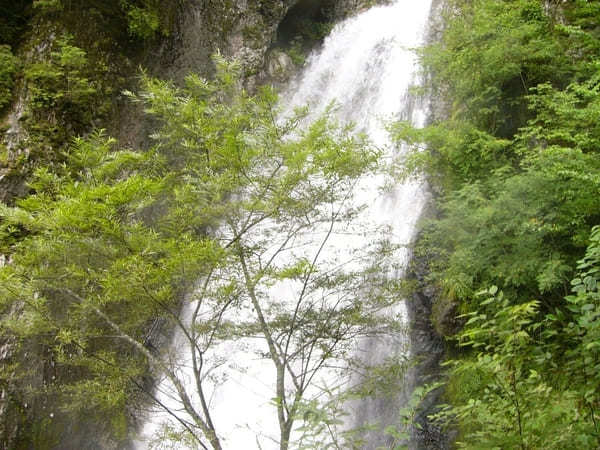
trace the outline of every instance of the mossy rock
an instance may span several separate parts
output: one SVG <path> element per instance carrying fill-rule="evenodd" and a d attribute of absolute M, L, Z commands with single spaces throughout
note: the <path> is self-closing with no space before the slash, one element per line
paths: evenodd
<path fill-rule="evenodd" d="M 448 297 L 440 296 L 434 302 L 432 308 L 431 318 L 434 329 L 440 335 L 444 337 L 450 337 L 456 334 L 462 326 L 461 320 L 457 317 L 459 314 L 459 305 L 457 301 L 449 299 Z"/>

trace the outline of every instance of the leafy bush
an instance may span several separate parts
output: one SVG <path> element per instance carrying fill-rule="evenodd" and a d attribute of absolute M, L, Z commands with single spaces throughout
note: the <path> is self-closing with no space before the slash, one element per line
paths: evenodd
<path fill-rule="evenodd" d="M 86 118 L 90 116 L 89 103 L 97 91 L 93 83 L 85 75 L 89 71 L 86 53 L 81 49 L 72 45 L 72 37 L 64 36 L 56 42 L 57 50 L 52 51 L 50 61 L 34 63 L 25 69 L 25 77 L 28 82 L 31 97 L 29 103 L 31 109 L 34 114 L 69 114 L 73 116 L 84 115 L 77 119 L 81 122 L 85 122 Z"/>
<path fill-rule="evenodd" d="M 505 447 L 527 449 L 567 449 L 596 448 L 600 443 L 599 413 L 600 395 L 600 227 L 594 227 L 585 257 L 578 262 L 578 274 L 571 282 L 573 294 L 565 297 L 566 308 L 556 307 L 553 314 L 540 315 L 540 303 L 536 301 L 515 305 L 494 287 L 480 293 L 480 312 L 468 312 L 465 328 L 458 336 L 460 346 L 469 349 L 469 357 L 449 361 L 451 384 L 454 388 L 448 391 L 452 405 L 446 407 L 436 418 L 447 422 L 460 424 L 461 435 L 457 444 L 459 448 L 488 448 Z"/>
<path fill-rule="evenodd" d="M 128 8 L 127 13 L 129 32 L 133 35 L 143 39 L 148 39 L 154 36 L 159 29 L 160 23 L 160 18 L 157 10 L 155 9 L 142 8 L 133 6 L 133 7 Z"/>

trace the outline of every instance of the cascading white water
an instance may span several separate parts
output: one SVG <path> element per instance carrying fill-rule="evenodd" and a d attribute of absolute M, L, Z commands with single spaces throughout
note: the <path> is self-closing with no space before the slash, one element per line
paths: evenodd
<path fill-rule="evenodd" d="M 393 4 L 372 8 L 336 26 L 326 39 L 321 49 L 310 56 L 304 70 L 282 95 L 285 110 L 290 111 L 297 106 L 310 105 L 311 115 L 317 115 L 335 100 L 337 105 L 336 112 L 340 121 L 353 121 L 378 147 L 389 147 L 390 157 L 402 150 L 392 148 L 383 122 L 404 113 L 404 118 L 418 125 L 424 121 L 424 112 L 407 104 L 407 90 L 415 80 L 416 62 L 412 49 L 420 44 L 430 9 L 430 0 L 396 0 Z M 257 359 L 247 349 L 248 343 L 241 342 L 221 350 L 229 356 L 225 369 L 227 375 L 211 393 L 211 408 L 224 448 L 230 450 L 264 449 L 277 448 L 278 426 L 274 407 L 271 402 L 273 395 L 273 367 L 270 361 Z M 416 224 L 426 200 L 427 193 L 423 183 L 416 181 L 403 183 L 384 193 L 380 190 L 386 179 L 381 175 L 365 181 L 356 187 L 356 201 L 371 205 L 361 216 L 363 221 L 389 227 L 392 242 L 402 245 L 410 243 L 415 233 Z M 406 339 L 401 336 L 391 336 L 385 339 L 371 339 L 356 343 L 359 358 L 369 365 L 380 364 L 386 357 L 405 351 Z M 347 427 L 380 421 L 385 425 L 394 419 L 389 409 L 398 409 L 399 405 L 390 400 L 386 406 L 377 401 L 366 400 L 348 406 L 350 417 Z M 162 422 L 172 420 L 164 413 L 154 413 L 145 424 L 135 448 L 147 448 L 147 441 L 157 430 Z M 180 410 L 167 382 L 159 384 L 157 397 L 172 409 Z M 355 245 L 352 239 L 341 234 L 329 242 L 328 251 L 335 252 Z M 192 380 L 186 358 L 183 354 L 179 362 L 182 378 Z M 409 258 L 407 250 L 401 248 L 396 256 L 402 268 Z M 398 306 L 387 313 L 406 317 L 400 301 Z M 183 348 L 182 337 L 175 335 L 172 348 Z M 367 437 L 373 441 L 364 448 L 373 448 L 381 444 L 376 437 Z M 189 321 L 189 310 L 183 310 L 182 318 Z M 402 276 L 401 270 L 391 276 Z M 188 448 L 184 443 L 175 448 Z M 324 384 L 328 375 L 322 377 Z"/>

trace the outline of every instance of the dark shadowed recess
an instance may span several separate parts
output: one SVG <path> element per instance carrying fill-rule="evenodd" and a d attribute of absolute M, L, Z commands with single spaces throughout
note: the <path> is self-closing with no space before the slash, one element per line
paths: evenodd
<path fill-rule="evenodd" d="M 19 37 L 26 25 L 29 17 L 32 11 L 32 0 L 5 0 L 0 2 L 0 45 L 6 45 L 15 46 Z"/>
<path fill-rule="evenodd" d="M 281 22 L 277 30 L 277 46 L 284 47 L 290 46 L 295 42 L 299 41 L 303 44 L 315 43 L 323 39 L 328 30 L 328 26 L 332 21 L 334 17 L 334 12 L 335 0 L 299 0 L 288 12 Z"/>

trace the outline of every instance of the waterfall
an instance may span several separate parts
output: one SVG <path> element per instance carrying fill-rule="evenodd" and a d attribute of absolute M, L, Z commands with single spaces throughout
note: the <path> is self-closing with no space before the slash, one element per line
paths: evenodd
<path fill-rule="evenodd" d="M 311 116 L 316 116 L 335 101 L 338 120 L 354 122 L 360 131 L 364 131 L 377 146 L 390 149 L 389 159 L 403 150 L 392 149 L 385 128 L 384 120 L 401 117 L 419 125 L 424 122 L 424 111 L 413 105 L 407 89 L 416 81 L 416 59 L 412 49 L 421 43 L 430 9 L 430 0 L 397 0 L 391 4 L 372 8 L 335 26 L 319 50 L 310 55 L 303 70 L 282 93 L 283 110 L 289 112 L 296 106 L 310 105 Z M 240 450 L 280 448 L 276 438 L 279 432 L 275 410 L 272 404 L 273 390 L 273 367 L 269 360 L 254 357 L 246 341 L 220 349 L 227 357 L 218 387 L 210 393 L 213 418 L 225 449 Z M 400 266 L 390 276 L 401 277 L 410 255 L 406 247 L 414 237 L 417 222 L 427 198 L 427 192 L 422 181 L 409 181 L 382 192 L 386 178 L 378 175 L 357 185 L 355 196 L 358 202 L 370 204 L 359 219 L 367 223 L 389 227 L 390 241 L 401 246 L 394 256 Z M 385 426 L 393 423 L 402 399 L 402 394 L 384 399 L 369 399 L 346 403 L 347 415 L 344 427 L 352 427 L 378 422 Z M 406 336 L 400 333 L 384 338 L 370 338 L 356 342 L 355 354 L 366 365 L 378 365 L 391 356 L 406 354 L 408 345 Z M 134 447 L 140 449 L 148 448 L 148 441 L 163 422 L 171 420 L 167 414 L 155 412 L 148 418 Z M 174 410 L 180 410 L 168 382 L 160 382 L 156 395 L 162 403 Z M 341 253 L 357 243 L 341 233 L 329 242 L 328 251 Z M 386 443 L 379 432 L 365 435 L 367 443 L 362 448 L 375 448 Z M 193 378 L 185 373 L 190 370 L 186 354 L 178 356 L 182 379 Z M 388 313 L 406 319 L 405 307 L 400 300 Z M 183 337 L 176 334 L 171 345 L 173 349 L 183 348 Z M 319 380 L 325 386 L 335 375 L 328 373 Z M 290 286 L 274 286 L 273 293 L 279 295 Z M 195 448 L 190 444 L 181 443 L 172 448 Z M 183 309 L 182 320 L 189 320 L 189 309 Z"/>
<path fill-rule="evenodd" d="M 430 10 L 430 1 L 413 2 L 398 0 L 390 5 L 373 8 L 339 25 L 326 40 L 321 51 L 311 56 L 302 77 L 289 88 L 288 95 L 292 98 L 291 104 L 298 105 L 307 100 L 315 112 L 321 110 L 334 99 L 340 105 L 339 114 L 343 119 L 355 122 L 377 145 L 389 147 L 388 136 L 381 120 L 399 116 L 418 126 L 424 124 L 425 112 L 413 104 L 407 90 L 414 83 L 417 67 L 414 53 L 409 50 L 422 43 L 424 29 Z M 396 186 L 385 195 L 379 194 L 377 189 L 384 182 L 380 178 L 366 181 L 366 187 L 360 194 L 365 200 L 376 199 L 366 213 L 373 220 L 382 225 L 389 225 L 395 244 L 410 244 L 416 230 L 416 223 L 425 204 L 427 191 L 420 181 L 407 182 Z M 390 437 L 381 432 L 386 426 L 397 424 L 398 410 L 410 395 L 410 380 L 403 378 L 396 393 L 389 393 L 382 398 L 368 397 L 350 404 L 350 428 L 378 424 L 374 430 L 363 432 L 363 449 L 388 448 Z M 367 365 L 376 366 L 395 356 L 408 356 L 409 344 L 406 332 L 384 337 L 365 339 L 358 343 L 358 357 Z M 397 252 L 399 268 L 389 276 L 401 277 L 410 257 L 406 247 Z M 395 309 L 387 312 L 407 319 L 405 303 L 400 303 Z M 389 151 L 402 152 L 403 148 Z"/>

